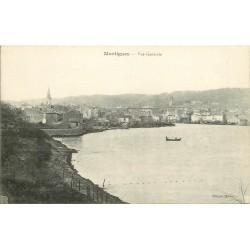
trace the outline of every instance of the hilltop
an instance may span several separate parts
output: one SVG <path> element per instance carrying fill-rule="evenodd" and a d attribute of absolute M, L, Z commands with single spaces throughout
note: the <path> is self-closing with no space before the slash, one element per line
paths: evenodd
<path fill-rule="evenodd" d="M 93 105 L 107 108 L 120 106 L 127 107 L 137 107 L 148 106 L 163 107 L 167 105 L 172 96 L 175 104 L 179 105 L 193 101 L 197 101 L 201 102 L 205 104 L 217 103 L 222 106 L 250 106 L 250 89 L 216 89 L 218 90 L 196 91 L 178 91 L 170 93 L 164 93 L 156 95 L 131 94 L 115 95 L 101 95 L 85 96 L 67 97 L 60 99 L 54 100 L 61 103 L 71 103 L 77 105 Z"/>
<path fill-rule="evenodd" d="M 170 93 L 164 93 L 155 95 L 137 94 L 106 95 L 87 95 L 73 96 L 61 98 L 53 98 L 53 92 L 52 94 L 53 102 L 63 104 L 84 105 L 97 106 L 105 108 L 110 108 L 122 106 L 123 107 L 140 107 L 144 106 L 165 107 L 168 103 L 172 96 L 176 105 L 181 105 L 185 103 L 190 103 L 194 101 L 202 102 L 202 104 L 209 105 L 213 103 L 216 103 L 222 107 L 250 107 L 250 88 L 227 88 L 225 89 L 218 89 L 202 91 L 177 91 Z M 38 100 L 32 100 L 22 101 L 32 104 L 36 104 L 44 102 L 44 99 L 40 99 Z"/>

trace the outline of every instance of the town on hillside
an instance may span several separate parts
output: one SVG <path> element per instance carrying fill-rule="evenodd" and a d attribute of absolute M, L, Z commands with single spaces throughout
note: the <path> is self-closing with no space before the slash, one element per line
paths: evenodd
<path fill-rule="evenodd" d="M 78 135 L 82 133 L 83 129 L 87 126 L 97 130 L 107 129 L 122 128 L 157 127 L 166 126 L 172 126 L 176 123 L 195 124 L 207 124 L 230 125 L 235 125 L 246 126 L 250 124 L 250 109 L 237 107 L 227 109 L 223 108 L 217 103 L 204 104 L 202 101 L 191 101 L 182 105 L 176 104 L 172 96 L 166 100 L 166 105 L 159 107 L 146 106 L 138 107 L 123 107 L 105 108 L 96 106 L 65 104 L 53 103 L 49 87 L 47 94 L 44 102 L 39 105 L 30 105 L 26 103 L 20 103 L 19 106 L 25 113 L 29 121 L 40 125 L 42 129 L 52 135 Z"/>

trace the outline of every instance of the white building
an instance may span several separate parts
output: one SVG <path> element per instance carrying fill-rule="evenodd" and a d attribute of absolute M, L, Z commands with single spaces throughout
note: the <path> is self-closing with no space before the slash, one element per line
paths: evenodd
<path fill-rule="evenodd" d="M 202 115 L 202 121 L 205 122 L 215 122 L 215 118 L 214 115 Z"/>
<path fill-rule="evenodd" d="M 197 123 L 201 122 L 202 118 L 202 116 L 200 114 L 196 113 L 192 115 L 191 116 L 191 123 Z"/>
<path fill-rule="evenodd" d="M 119 121 L 120 124 L 125 123 L 129 123 L 129 117 L 121 117 L 120 116 Z"/>
<path fill-rule="evenodd" d="M 215 121 L 224 122 L 225 118 L 225 116 L 221 114 L 222 115 L 214 115 Z"/>
<path fill-rule="evenodd" d="M 180 120 L 180 119 L 179 115 L 175 114 L 170 115 L 172 114 L 168 115 L 168 121 L 175 122 L 179 122 Z"/>
<path fill-rule="evenodd" d="M 226 123 L 226 116 L 223 114 L 210 114 L 208 115 L 202 115 L 202 121 L 206 123 L 206 122 L 209 123 L 217 123 L 222 124 Z"/>

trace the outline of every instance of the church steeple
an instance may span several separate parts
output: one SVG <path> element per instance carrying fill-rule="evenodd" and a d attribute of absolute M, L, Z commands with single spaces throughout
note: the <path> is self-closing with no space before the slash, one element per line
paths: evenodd
<path fill-rule="evenodd" d="M 46 106 L 50 106 L 51 108 L 52 104 L 52 99 L 50 93 L 50 88 L 48 88 L 46 99 Z"/>
<path fill-rule="evenodd" d="M 172 95 L 170 98 L 169 105 L 169 106 L 173 106 L 174 102 L 174 99 Z"/>

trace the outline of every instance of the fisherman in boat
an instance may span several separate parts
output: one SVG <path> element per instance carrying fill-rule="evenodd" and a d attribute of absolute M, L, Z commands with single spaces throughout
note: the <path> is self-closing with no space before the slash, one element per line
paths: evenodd
<path fill-rule="evenodd" d="M 181 138 L 177 138 L 177 137 L 170 139 L 172 138 L 168 138 L 166 135 L 166 141 L 181 141 Z"/>

